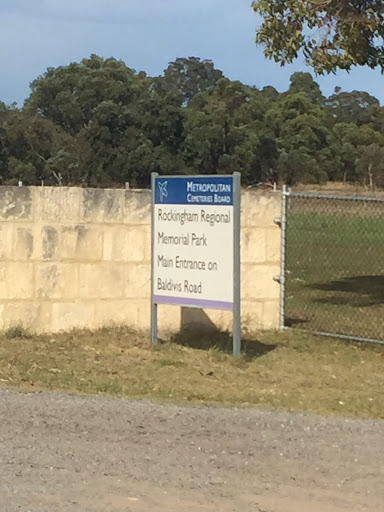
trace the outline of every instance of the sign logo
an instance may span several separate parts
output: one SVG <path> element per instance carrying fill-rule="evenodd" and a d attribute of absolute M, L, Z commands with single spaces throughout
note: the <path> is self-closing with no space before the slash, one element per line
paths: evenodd
<path fill-rule="evenodd" d="M 160 182 L 158 183 L 159 187 L 160 197 L 160 202 L 163 202 L 166 197 L 167 199 L 168 195 L 168 191 L 167 189 L 168 181 L 164 181 L 166 182 Z"/>

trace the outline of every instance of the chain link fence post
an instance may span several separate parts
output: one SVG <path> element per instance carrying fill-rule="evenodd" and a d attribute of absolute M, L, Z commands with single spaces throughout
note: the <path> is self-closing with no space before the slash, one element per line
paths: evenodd
<path fill-rule="evenodd" d="M 286 288 L 286 254 L 287 232 L 287 216 L 288 194 L 289 194 L 287 186 L 283 184 L 282 191 L 282 206 L 281 229 L 281 270 L 280 283 L 281 287 L 280 298 L 280 328 L 283 329 L 285 328 L 285 310 Z"/>

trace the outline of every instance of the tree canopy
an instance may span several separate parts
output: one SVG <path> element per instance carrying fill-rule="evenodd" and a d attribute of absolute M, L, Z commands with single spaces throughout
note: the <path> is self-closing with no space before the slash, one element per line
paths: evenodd
<path fill-rule="evenodd" d="M 194 57 L 179 59 L 169 65 L 163 75 L 155 77 L 131 69 L 122 61 L 92 55 L 80 62 L 48 70 L 32 82 L 30 95 L 22 108 L 0 102 L 0 184 L 16 184 L 20 178 L 25 184 L 79 185 L 92 186 L 115 186 L 127 182 L 140 187 L 150 186 L 150 173 L 155 171 L 161 174 L 208 174 L 241 172 L 244 185 L 253 185 L 263 182 L 318 183 L 341 180 L 365 184 L 370 187 L 384 186 L 384 169 L 381 162 L 384 150 L 384 109 L 375 98 L 364 91 L 345 92 L 338 88 L 327 99 L 310 73 L 293 73 L 288 91 L 280 93 L 272 85 L 260 89 L 230 80 L 209 61 Z"/>
<path fill-rule="evenodd" d="M 201 60 L 195 57 L 188 58 L 179 58 L 174 62 L 170 63 L 164 74 L 164 82 L 167 88 L 178 92 L 181 96 L 183 103 L 188 103 L 197 92 L 214 90 L 218 82 L 223 76 L 222 71 L 216 69 L 212 61 L 208 60 Z"/>
<path fill-rule="evenodd" d="M 265 56 L 283 64 L 290 63 L 298 57 L 300 51 L 303 51 L 307 63 L 319 73 L 328 72 L 334 72 L 338 69 L 350 70 L 354 66 L 362 66 L 366 65 L 372 68 L 379 68 L 384 72 L 384 2 L 380 0 L 311 0 L 307 1 L 297 0 L 254 0 L 252 4 L 255 12 L 262 17 L 262 22 L 257 31 L 256 42 L 264 46 Z"/>

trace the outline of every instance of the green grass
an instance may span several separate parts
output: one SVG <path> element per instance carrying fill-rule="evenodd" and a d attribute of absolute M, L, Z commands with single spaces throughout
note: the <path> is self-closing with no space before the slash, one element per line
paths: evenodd
<path fill-rule="evenodd" d="M 346 343 L 336 339 L 321 338 L 293 330 L 281 332 L 261 332 L 243 341 L 243 355 L 235 358 L 230 354 L 231 340 L 226 333 L 207 335 L 181 335 L 152 349 L 148 337 L 123 328 L 114 328 L 93 332 L 83 331 L 63 334 L 12 338 L 0 334 L 0 386 L 23 390 L 59 390 L 87 394 L 103 394 L 133 398 L 149 398 L 167 402 L 237 406 L 257 406 L 368 418 L 384 418 L 384 374 L 383 370 L 384 346 Z"/>
<path fill-rule="evenodd" d="M 378 339 L 384 339 L 384 216 L 359 216 L 354 212 L 348 211 L 346 215 L 314 213 L 292 213 L 289 217 L 288 227 L 286 316 L 288 324 L 311 330 L 331 332 Z"/>

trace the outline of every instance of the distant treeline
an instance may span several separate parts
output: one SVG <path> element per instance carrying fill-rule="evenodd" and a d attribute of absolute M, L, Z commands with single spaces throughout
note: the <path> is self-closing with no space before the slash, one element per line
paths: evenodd
<path fill-rule="evenodd" d="M 243 184 L 254 184 L 262 182 L 321 183 L 328 181 L 341 181 L 365 184 L 371 187 L 384 186 L 384 111 L 377 99 L 362 91 L 344 92 L 337 88 L 331 97 L 325 98 L 310 73 L 296 73 L 291 76 L 289 91 L 280 94 L 270 85 L 261 90 L 227 78 L 209 61 L 196 58 L 181 58 L 171 63 L 161 77 L 148 77 L 145 72 L 136 72 L 114 58 L 104 59 L 93 54 L 91 57 L 65 67 L 51 68 L 31 83 L 31 93 L 22 108 L 0 102 L 0 184 L 16 184 L 20 179 L 25 184 L 53 184 L 64 185 L 109 186 L 128 182 L 133 186 L 149 186 L 151 172 L 155 171 L 161 174 L 190 173 L 208 174 L 242 172 Z"/>

